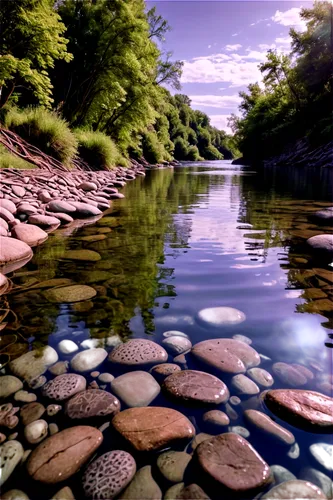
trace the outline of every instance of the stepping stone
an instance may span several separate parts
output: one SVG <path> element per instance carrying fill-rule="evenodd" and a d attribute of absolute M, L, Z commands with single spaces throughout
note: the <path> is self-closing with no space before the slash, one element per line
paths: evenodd
<path fill-rule="evenodd" d="M 67 402 L 65 410 L 66 414 L 72 419 L 80 419 L 103 416 L 108 415 L 112 416 L 120 411 L 120 402 L 112 393 L 98 389 L 88 389 L 78 393 Z"/>
<path fill-rule="evenodd" d="M 186 370 L 177 372 L 171 375 L 164 380 L 163 387 L 167 392 L 171 396 L 185 402 L 204 404 L 216 404 L 225 403 L 229 397 L 229 392 L 227 387 L 221 380 L 214 376 L 204 372 L 193 370 Z"/>
<path fill-rule="evenodd" d="M 295 442 L 295 438 L 293 434 L 272 420 L 270 417 L 259 411 L 250 409 L 244 411 L 244 416 L 248 423 L 254 427 L 259 431 L 263 433 L 263 435 L 274 439 L 278 442 L 285 445 L 290 446 Z"/>
<path fill-rule="evenodd" d="M 162 363 L 166 361 L 168 357 L 168 355 L 164 348 L 152 341 L 144 339 L 133 339 L 116 347 L 109 355 L 109 360 L 113 363 L 128 366 L 138 366 L 153 363 Z"/>
<path fill-rule="evenodd" d="M 205 472 L 213 479 L 232 492 L 245 495 L 253 490 L 265 487 L 271 480 L 270 469 L 268 465 L 246 439 L 234 433 L 224 433 L 206 440 L 200 444 L 196 450 L 196 455 L 200 465 Z"/>
<path fill-rule="evenodd" d="M 141 408 L 131 408 L 121 412 L 113 418 L 112 423 L 116 430 L 138 451 L 147 451 L 156 450 L 169 445 L 176 440 L 189 439 L 195 435 L 195 430 L 192 424 L 186 416 L 175 410 L 163 407 L 145 407 Z"/>
<path fill-rule="evenodd" d="M 153 376 L 146 372 L 142 371 L 135 371 L 133 372 L 129 372 L 114 379 L 111 383 L 111 390 L 129 407 L 143 407 L 147 406 L 157 397 L 161 390 L 159 385 L 156 381 Z"/>
<path fill-rule="evenodd" d="M 247 318 L 243 312 L 231 307 L 215 307 L 213 308 L 208 308 L 201 310 L 198 314 L 198 318 L 199 322 L 207 326 L 218 328 L 222 326 L 235 325 L 243 322 Z"/>
<path fill-rule="evenodd" d="M 62 401 L 67 399 L 73 396 L 77 393 L 86 389 L 86 380 L 83 376 L 76 374 L 69 373 L 65 373 L 56 377 L 52 380 L 47 383 L 43 386 L 42 391 L 43 396 L 57 401 Z"/>
<path fill-rule="evenodd" d="M 34 480 L 49 484 L 55 484 L 66 480 L 74 474 L 86 463 L 103 441 L 103 435 L 98 429 L 88 426 L 78 426 L 69 428 L 57 433 L 40 443 L 38 447 L 33 450 L 29 457 L 27 464 L 27 472 Z"/>
<path fill-rule="evenodd" d="M 115 497 L 130 483 L 134 476 L 136 471 L 136 463 L 133 457 L 127 452 L 120 450 L 115 450 L 104 454 L 95 460 L 89 465 L 84 474 L 82 480 L 83 488 L 85 495 L 89 498 L 102 498 L 111 499 Z"/>
<path fill-rule="evenodd" d="M 151 466 L 147 465 L 139 470 L 135 475 L 132 481 L 125 491 L 120 495 L 119 499 L 138 500 L 162 500 L 162 492 L 152 475 Z"/>
<path fill-rule="evenodd" d="M 308 481 L 294 480 L 290 480 L 282 483 L 276 486 L 262 496 L 260 500 L 295 500 L 293 499 L 322 500 L 327 499 L 326 495 L 315 485 Z"/>
<path fill-rule="evenodd" d="M 250 346 L 237 340 L 220 338 L 216 339 L 206 340 L 194 345 L 191 351 L 192 355 L 198 360 L 223 373 L 228 373 L 232 374 L 245 373 L 248 368 L 251 368 L 260 364 L 260 355 Z"/>
<path fill-rule="evenodd" d="M 176 451 L 167 451 L 158 456 L 157 462 L 157 466 L 159 470 L 165 479 L 173 483 L 178 483 L 183 481 L 185 472 L 188 465 L 192 458 L 188 453 Z"/>
<path fill-rule="evenodd" d="M 278 417 L 296 427 L 312 432 L 332 433 L 333 429 L 333 399 L 318 392 L 302 390 L 282 389 L 272 390 L 265 393 L 264 397 L 264 401 L 268 408 Z"/>

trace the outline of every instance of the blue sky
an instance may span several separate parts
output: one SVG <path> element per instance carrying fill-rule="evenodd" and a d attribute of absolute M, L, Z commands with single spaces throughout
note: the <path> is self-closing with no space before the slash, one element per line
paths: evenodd
<path fill-rule="evenodd" d="M 305 26 L 299 15 L 301 7 L 311 7 L 312 2 L 288 1 L 242 1 L 168 0 L 147 1 L 148 8 L 155 5 L 159 14 L 168 21 L 172 29 L 167 35 L 164 50 L 173 52 L 173 58 L 184 61 L 181 92 L 186 94 L 192 99 L 192 107 L 203 111 L 209 115 L 213 125 L 230 132 L 227 126 L 227 117 L 234 112 L 238 112 L 239 91 L 245 90 L 248 84 L 261 79 L 258 65 L 265 60 L 265 54 L 269 48 L 274 48 L 281 52 L 289 52 L 290 46 L 289 30 L 292 26 L 301 31 Z"/>

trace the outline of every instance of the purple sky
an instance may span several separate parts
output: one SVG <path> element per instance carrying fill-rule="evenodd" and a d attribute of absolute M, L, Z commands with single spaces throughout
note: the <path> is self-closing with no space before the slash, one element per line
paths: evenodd
<path fill-rule="evenodd" d="M 148 9 L 155 5 L 158 11 L 169 23 L 172 28 L 168 35 L 163 49 L 173 51 L 173 57 L 184 61 L 181 92 L 189 95 L 192 100 L 192 107 L 203 111 L 211 117 L 211 123 L 219 128 L 230 131 L 227 127 L 227 117 L 238 110 L 239 99 L 238 92 L 246 89 L 249 83 L 260 80 L 259 63 L 265 60 L 267 49 L 274 48 L 282 52 L 289 52 L 290 45 L 288 33 L 290 28 L 304 29 L 304 24 L 299 17 L 300 7 L 311 7 L 312 1 L 251 1 L 159 0 L 147 1 Z"/>

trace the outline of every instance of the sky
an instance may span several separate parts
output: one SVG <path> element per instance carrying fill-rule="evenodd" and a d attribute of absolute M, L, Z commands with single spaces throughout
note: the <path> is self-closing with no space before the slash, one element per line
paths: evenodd
<path fill-rule="evenodd" d="M 167 20 L 172 29 L 166 36 L 163 50 L 173 52 L 173 59 L 184 61 L 181 93 L 187 94 L 192 102 L 192 108 L 201 110 L 209 115 L 212 125 L 231 133 L 227 125 L 227 118 L 232 113 L 239 114 L 238 107 L 240 102 L 239 91 L 246 90 L 247 84 L 262 80 L 258 65 L 265 60 L 266 50 L 273 48 L 280 52 L 289 52 L 290 48 L 289 29 L 293 27 L 300 31 L 305 29 L 305 24 L 299 15 L 301 7 L 312 7 L 312 2 L 306 1 L 270 0 L 254 1 L 235 0 L 231 1 L 185 0 L 155 0 L 147 2 L 148 9 L 155 5 L 158 13 Z"/>

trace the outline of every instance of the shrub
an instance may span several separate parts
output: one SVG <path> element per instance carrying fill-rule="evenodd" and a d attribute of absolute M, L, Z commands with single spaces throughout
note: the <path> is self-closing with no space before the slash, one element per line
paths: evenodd
<path fill-rule="evenodd" d="M 80 130 L 78 129 L 74 131 L 78 144 L 78 151 L 80 156 L 89 166 L 95 170 L 99 170 L 112 169 L 118 165 L 127 166 L 127 160 L 121 156 L 116 145 L 110 137 L 103 133 L 86 130 Z"/>
<path fill-rule="evenodd" d="M 186 158 L 187 161 L 199 161 L 204 159 L 200 156 L 198 148 L 195 146 L 190 146 L 187 153 Z"/>
<path fill-rule="evenodd" d="M 161 162 L 163 159 L 163 147 L 159 141 L 155 131 L 148 131 L 143 134 L 142 139 L 142 149 L 144 158 L 151 164 L 155 164 Z"/>
<path fill-rule="evenodd" d="M 177 137 L 174 141 L 175 150 L 174 151 L 174 155 L 177 160 L 186 160 L 188 152 L 188 149 L 187 144 L 183 138 L 179 137 Z"/>
<path fill-rule="evenodd" d="M 223 154 L 222 154 L 211 144 L 208 145 L 208 146 L 203 149 L 202 153 L 205 159 L 208 160 L 222 160 L 223 158 Z"/>
<path fill-rule="evenodd" d="M 56 113 L 48 111 L 42 108 L 27 108 L 23 110 L 19 110 L 16 108 L 12 108 L 4 115 L 4 125 L 9 129 L 13 131 L 45 153 L 62 162 L 68 167 L 77 152 L 77 142 L 75 137 L 69 128 L 65 120 L 61 119 Z"/>
<path fill-rule="evenodd" d="M 8 168 L 19 169 L 23 170 L 36 168 L 36 166 L 29 162 L 28 162 L 21 158 L 9 152 L 5 147 L 0 144 L 0 169 L 4 169 Z"/>

